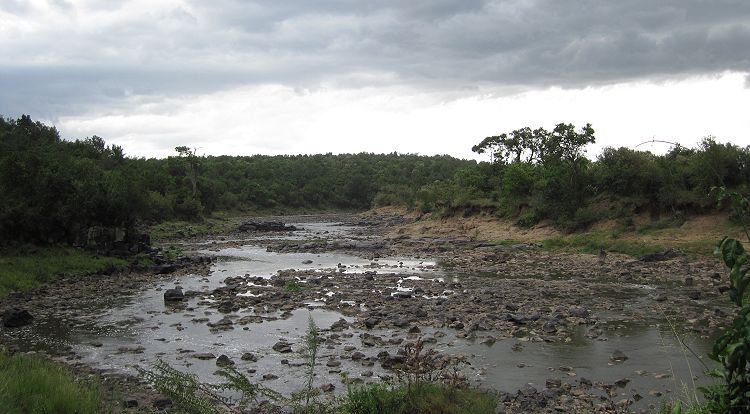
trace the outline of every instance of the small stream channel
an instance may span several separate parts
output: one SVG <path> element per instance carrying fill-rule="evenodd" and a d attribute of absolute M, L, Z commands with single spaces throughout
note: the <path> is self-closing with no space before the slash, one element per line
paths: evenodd
<path fill-rule="evenodd" d="M 51 320 L 38 321 L 33 325 L 14 331 L 12 339 L 30 349 L 50 349 L 56 347 L 71 347 L 82 361 L 101 368 L 132 373 L 135 366 L 147 367 L 160 358 L 177 368 L 195 373 L 204 380 L 212 381 L 217 368 L 214 358 L 198 359 L 199 354 L 227 355 L 252 379 L 283 393 L 299 390 L 304 384 L 304 362 L 298 353 L 280 354 L 271 347 L 282 338 L 288 341 L 296 352 L 308 325 L 308 317 L 312 317 L 328 339 L 321 349 L 316 384 L 332 383 L 342 393 L 341 374 L 368 382 L 392 377 L 393 373 L 383 369 L 373 356 L 384 350 L 395 354 L 404 340 L 415 339 L 417 335 L 374 328 L 365 332 L 388 339 L 382 346 L 364 348 L 359 336 L 366 330 L 347 329 L 332 336 L 326 329 L 341 318 L 351 323 L 352 318 L 335 311 L 319 308 L 337 292 L 321 292 L 320 299 L 285 315 L 256 308 L 241 309 L 233 315 L 260 317 L 262 322 L 235 326 L 233 330 L 214 331 L 206 324 L 225 316 L 194 297 L 181 307 L 165 306 L 163 291 L 178 285 L 185 289 L 206 292 L 221 286 L 225 278 L 246 275 L 268 278 L 283 269 L 303 269 L 345 273 L 385 272 L 409 278 L 433 279 L 437 283 L 445 278 L 461 278 L 429 261 L 409 258 L 381 258 L 375 261 L 339 253 L 274 253 L 253 245 L 252 238 L 242 247 L 220 248 L 221 244 L 206 243 L 199 252 L 218 257 L 208 277 L 193 275 L 149 285 L 139 295 L 118 299 L 112 305 L 73 327 Z M 693 377 L 705 384 L 704 368 L 696 355 L 704 355 L 710 348 L 710 341 L 687 337 L 683 339 L 696 354 L 680 346 L 668 324 L 624 324 L 609 323 L 601 337 L 592 340 L 585 336 L 586 328 L 582 326 L 568 343 L 529 342 L 518 338 L 499 339 L 491 345 L 456 337 L 454 330 L 422 327 L 420 335 L 432 341 L 429 345 L 444 353 L 468 356 L 467 376 L 474 385 L 512 392 L 530 384 L 543 389 L 546 379 L 559 379 L 563 382 L 587 380 L 610 382 L 623 380 L 616 399 L 638 396 L 632 408 L 654 406 L 684 385 L 693 390 Z M 346 237 L 352 228 L 331 223 L 306 223 L 298 225 L 308 229 L 278 238 Z M 622 351 L 629 358 L 621 363 L 609 362 L 614 350 Z M 253 362 L 241 360 L 242 354 L 250 352 L 258 358 Z M 351 359 L 353 352 L 361 352 L 372 359 Z M 325 366 L 328 360 L 338 361 L 341 365 Z M 277 379 L 263 380 L 265 374 L 273 374 Z"/>

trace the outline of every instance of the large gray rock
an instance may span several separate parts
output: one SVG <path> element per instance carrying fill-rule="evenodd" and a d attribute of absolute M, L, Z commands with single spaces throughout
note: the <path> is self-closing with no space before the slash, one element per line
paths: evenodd
<path fill-rule="evenodd" d="M 184 294 L 182 290 L 183 289 L 169 289 L 165 291 L 164 296 L 164 301 L 167 302 L 176 302 L 183 301 L 184 299 Z"/>

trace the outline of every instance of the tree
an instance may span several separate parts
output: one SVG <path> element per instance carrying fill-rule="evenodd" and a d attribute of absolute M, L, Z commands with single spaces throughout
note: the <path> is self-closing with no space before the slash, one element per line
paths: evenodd
<path fill-rule="evenodd" d="M 493 162 L 508 163 L 539 163 L 547 166 L 553 164 L 563 162 L 574 163 L 582 158 L 584 146 L 595 142 L 594 131 L 590 123 L 577 132 L 573 124 L 560 123 L 550 132 L 541 127 L 533 130 L 527 127 L 494 136 L 487 137 L 478 144 L 472 147 L 472 151 L 481 154 L 489 151 Z"/>

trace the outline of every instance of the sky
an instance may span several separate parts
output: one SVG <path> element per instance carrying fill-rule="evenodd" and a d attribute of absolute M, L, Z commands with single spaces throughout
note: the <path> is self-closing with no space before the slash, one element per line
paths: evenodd
<path fill-rule="evenodd" d="M 592 158 L 605 146 L 624 146 L 663 153 L 670 144 L 643 142 L 653 140 L 674 142 L 691 147 L 710 134 L 719 141 L 750 146 L 750 0 L 452 0 L 291 0 L 283 1 L 209 0 L 0 0 L 0 116 L 17 117 L 23 114 L 56 126 L 67 140 L 96 135 L 123 147 L 130 156 L 161 157 L 175 154 L 174 146 L 186 145 L 205 155 L 230 155 L 370 152 L 436 154 L 483 159 L 469 149 L 485 137 L 527 126 L 551 129 L 558 123 L 593 124 L 598 142 L 588 149 Z"/>

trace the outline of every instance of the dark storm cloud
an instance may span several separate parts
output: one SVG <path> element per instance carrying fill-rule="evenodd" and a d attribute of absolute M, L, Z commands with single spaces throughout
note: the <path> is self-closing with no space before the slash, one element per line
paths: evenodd
<path fill-rule="evenodd" d="M 133 96 L 154 97 L 202 94 L 244 84 L 278 83 L 303 88 L 330 86 L 402 85 L 446 91 L 500 87 L 536 88 L 550 86 L 579 87 L 642 79 L 647 80 L 731 71 L 750 71 L 750 2 L 743 0 L 628 0 L 622 0 L 410 1 L 318 1 L 250 2 L 242 0 L 188 1 L 180 5 L 137 14 L 123 2 L 89 1 L 85 8 L 73 1 L 53 1 L 60 13 L 52 28 L 21 33 L 0 42 L 0 113 L 36 112 L 47 116 L 108 107 Z M 19 21 L 34 22 L 35 14 L 28 0 L 4 0 L 0 10 L 19 16 Z M 73 20 L 64 21 L 74 8 L 79 16 L 91 12 L 91 19 L 102 19 L 101 11 L 114 13 L 115 18 L 80 31 Z"/>

